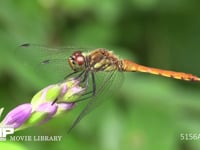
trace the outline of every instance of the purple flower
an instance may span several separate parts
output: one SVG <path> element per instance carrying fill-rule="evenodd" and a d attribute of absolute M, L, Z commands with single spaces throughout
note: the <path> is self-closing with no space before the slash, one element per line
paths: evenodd
<path fill-rule="evenodd" d="M 41 104 L 36 108 L 35 108 L 34 112 L 36 113 L 40 113 L 43 118 L 39 124 L 45 123 L 46 122 L 52 118 L 55 114 L 57 112 L 58 106 L 57 104 L 52 105 L 52 102 L 46 102 Z"/>
<path fill-rule="evenodd" d="M 76 103 L 59 103 L 57 104 L 58 106 L 58 110 L 56 114 L 57 115 L 61 114 L 70 110 L 70 109 L 74 108 L 75 104 Z"/>
<path fill-rule="evenodd" d="M 4 126 L 11 126 L 15 128 L 17 128 L 21 126 L 30 116 L 32 111 L 32 108 L 31 104 L 27 103 L 25 104 L 23 104 L 18 106 L 9 112 L 6 116 L 1 123 Z"/>
<path fill-rule="evenodd" d="M 75 105 L 76 100 L 81 96 L 86 89 L 80 86 L 80 80 L 78 79 L 69 79 L 62 83 L 56 84 L 51 85 L 41 90 L 33 96 L 33 97 L 30 103 L 23 104 L 18 106 L 9 112 L 4 119 L 0 123 L 1 126 L 11 126 L 18 130 L 24 129 L 35 125 L 42 124 L 46 122 L 52 118 L 73 108 Z M 0 108 L 0 115 L 1 117 L 1 112 L 4 110 Z"/>
<path fill-rule="evenodd" d="M 72 109 L 75 105 L 75 103 L 59 103 L 57 104 L 59 109 L 63 111 L 66 111 Z"/>

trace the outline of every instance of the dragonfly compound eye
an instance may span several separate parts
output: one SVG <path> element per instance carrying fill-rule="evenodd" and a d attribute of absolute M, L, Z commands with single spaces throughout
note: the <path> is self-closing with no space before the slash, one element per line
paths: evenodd
<path fill-rule="evenodd" d="M 84 57 L 82 56 L 78 56 L 77 58 L 76 56 L 76 61 L 79 66 L 80 64 L 80 66 L 84 64 Z"/>
<path fill-rule="evenodd" d="M 83 56 L 81 51 L 76 51 L 75 53 L 74 51 L 72 58 L 73 56 L 73 58 L 79 66 L 83 65 L 85 61 L 84 56 Z"/>

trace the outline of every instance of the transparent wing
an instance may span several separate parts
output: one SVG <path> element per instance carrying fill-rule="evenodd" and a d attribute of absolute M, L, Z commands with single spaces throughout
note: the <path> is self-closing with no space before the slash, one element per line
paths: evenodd
<path fill-rule="evenodd" d="M 35 44 L 31 44 L 28 43 L 20 45 L 17 49 L 16 48 L 15 54 L 20 60 L 23 63 L 35 69 L 33 70 L 39 75 L 43 74 L 47 74 L 49 76 L 53 76 L 53 77 L 55 80 L 55 82 L 63 80 L 65 76 L 73 72 L 70 67 L 67 60 L 70 55 L 74 52 L 72 51 L 81 50 L 86 50 L 82 48 L 67 47 L 53 48 L 52 48 L 45 46 Z M 53 80 L 50 81 L 53 82 Z"/>
<path fill-rule="evenodd" d="M 108 100 L 109 100 L 110 96 L 115 93 L 117 93 L 113 91 L 118 91 L 122 84 L 123 80 L 123 74 L 122 72 L 114 71 L 112 72 L 100 72 L 96 73 L 96 85 L 97 87 L 96 96 L 91 97 L 88 102 L 84 108 L 73 123 L 69 130 L 67 131 L 69 132 L 78 124 L 80 120 L 90 112 L 97 107 L 102 103 Z M 90 87 L 91 89 L 91 85 L 90 83 Z"/>

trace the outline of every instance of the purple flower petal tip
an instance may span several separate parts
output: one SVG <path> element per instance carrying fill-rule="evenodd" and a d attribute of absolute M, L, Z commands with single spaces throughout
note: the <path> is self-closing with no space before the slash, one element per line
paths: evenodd
<path fill-rule="evenodd" d="M 13 126 L 11 127 L 17 128 L 23 124 L 30 116 L 32 111 L 32 107 L 31 104 L 25 103 L 27 104 L 23 104 L 18 106 L 10 111 L 6 116 L 1 123 L 3 124 L 1 125 Z"/>
<path fill-rule="evenodd" d="M 52 116 L 56 113 L 58 106 L 55 104 L 52 105 L 52 102 L 45 102 L 47 103 L 43 103 L 38 106 L 35 110 L 35 111 L 48 113 L 51 117 Z"/>
<path fill-rule="evenodd" d="M 45 102 L 47 103 L 43 103 L 38 106 L 35 110 L 37 112 L 42 112 L 46 114 L 46 115 L 43 121 L 40 122 L 40 124 L 43 124 L 52 118 L 56 113 L 57 112 L 58 106 L 57 104 L 53 104 L 52 106 L 52 102 Z"/>
<path fill-rule="evenodd" d="M 72 93 L 74 94 L 78 94 L 83 92 L 84 90 L 84 88 L 76 86 L 76 87 L 71 88 Z"/>
<path fill-rule="evenodd" d="M 65 94 L 66 93 L 68 88 L 67 89 L 67 84 L 64 84 L 62 88 L 62 92 L 60 93 Z"/>
<path fill-rule="evenodd" d="M 63 111 L 66 111 L 72 109 L 75 105 L 75 103 L 59 103 L 57 104 L 59 109 Z"/>

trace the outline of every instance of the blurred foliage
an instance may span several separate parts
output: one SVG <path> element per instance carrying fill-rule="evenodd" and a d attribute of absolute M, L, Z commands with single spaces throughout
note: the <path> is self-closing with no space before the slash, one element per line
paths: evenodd
<path fill-rule="evenodd" d="M 0 93 L 1 103 L 0 107 L 5 107 L 4 115 L 12 108 L 22 103 L 29 101 L 34 94 L 42 88 L 52 83 L 55 70 L 50 73 L 36 72 L 34 67 L 24 65 L 24 62 L 16 54 L 16 47 L 21 44 L 26 42 L 49 45 L 50 47 L 57 46 L 98 47 L 104 47 L 112 50 L 122 58 L 128 58 L 144 65 L 161 68 L 193 73 L 200 76 L 200 67 L 199 63 L 200 51 L 200 16 L 199 1 L 195 0 L 170 0 L 166 1 L 152 0 L 131 0 L 127 1 L 119 0 L 103 0 L 99 1 L 89 0 L 40 0 L 30 1 L 20 0 L 16 1 L 10 0 L 1 0 L 0 5 Z M 123 86 L 112 89 L 114 96 L 106 97 L 101 96 L 108 101 L 81 121 L 77 127 L 69 134 L 65 132 L 82 108 L 78 106 L 72 111 L 67 114 L 53 120 L 42 126 L 36 127 L 15 133 L 18 135 L 63 135 L 62 142 L 21 142 L 16 147 L 23 147 L 20 149 L 36 149 L 40 150 L 45 149 L 50 149 L 115 150 L 125 149 L 150 150 L 195 150 L 200 149 L 200 140 L 181 140 L 180 133 L 196 133 L 200 134 L 200 84 L 196 83 L 186 82 L 138 73 L 125 73 Z M 0 144 L 0 148 L 7 148 L 16 144 L 16 142 L 5 144 Z M 34 62 L 34 57 L 28 57 L 28 62 Z M 93 49 L 85 49 L 88 51 Z"/>

